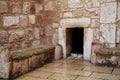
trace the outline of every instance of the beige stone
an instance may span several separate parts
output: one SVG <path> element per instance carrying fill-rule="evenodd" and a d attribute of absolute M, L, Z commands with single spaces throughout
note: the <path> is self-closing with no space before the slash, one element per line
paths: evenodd
<path fill-rule="evenodd" d="M 34 48 L 38 48 L 40 45 L 40 40 L 36 40 L 32 42 L 32 47 Z"/>
<path fill-rule="evenodd" d="M 5 27 L 14 26 L 18 26 L 19 24 L 19 16 L 7 16 L 3 17 L 3 26 Z"/>
<path fill-rule="evenodd" d="M 74 1 L 72 0 L 68 0 L 68 7 L 71 8 L 79 8 L 83 7 L 82 1 L 80 0 L 74 0 Z"/>
<path fill-rule="evenodd" d="M 112 2 L 108 3 L 103 3 L 101 6 L 100 18 L 100 22 L 103 23 L 115 23 L 116 21 L 116 16 L 117 12 L 116 14 L 117 10 L 116 12 L 117 8 L 116 4 L 117 6 L 116 2 Z"/>
<path fill-rule="evenodd" d="M 6 1 L 0 1 L 0 13 L 3 13 L 8 12 L 8 5 Z"/>
<path fill-rule="evenodd" d="M 120 12 L 120 2 L 118 2 L 117 13 L 118 11 L 117 16 L 118 16 L 117 20 L 120 20 L 120 14 L 119 16 Z"/>
<path fill-rule="evenodd" d="M 72 12 L 66 12 L 63 14 L 63 18 L 73 17 L 72 16 Z"/>
<path fill-rule="evenodd" d="M 115 34 L 116 30 L 116 25 L 114 24 L 101 24 L 100 29 L 100 42 L 107 43 L 115 43 L 115 36 L 116 32 Z M 112 38 L 111 39 L 111 37 L 112 37 Z"/>
<path fill-rule="evenodd" d="M 34 15 L 29 15 L 29 25 L 32 25 L 36 23 L 36 16 Z"/>
<path fill-rule="evenodd" d="M 40 32 L 39 28 L 34 28 L 34 35 L 36 39 L 40 39 Z"/>
<path fill-rule="evenodd" d="M 98 19 L 94 18 L 91 20 L 91 27 L 96 28 L 96 27 L 100 27 L 100 21 L 98 17 Z"/>
<path fill-rule="evenodd" d="M 0 43 L 8 42 L 8 35 L 7 31 L 3 30 L 0 30 Z"/>
<path fill-rule="evenodd" d="M 26 15 L 20 15 L 20 24 L 23 28 L 24 27 L 28 26 L 28 16 Z"/>
<path fill-rule="evenodd" d="M 31 6 L 30 2 L 24 2 L 23 5 L 23 14 L 27 14 L 30 13 L 30 4 Z"/>
<path fill-rule="evenodd" d="M 47 2 L 47 4 L 45 6 L 45 10 L 54 10 L 55 8 L 54 4 L 55 6 L 55 1 L 51 1 Z"/>
<path fill-rule="evenodd" d="M 91 46 L 93 39 L 93 30 L 90 28 L 86 28 L 84 31 L 84 35 L 85 33 L 84 38 L 84 59 L 86 60 L 90 60 L 91 50 Z"/>
<path fill-rule="evenodd" d="M 87 77 L 80 76 L 75 80 L 101 80 L 103 79 L 99 79 Z"/>
<path fill-rule="evenodd" d="M 41 4 L 35 4 L 35 9 L 36 9 L 35 11 L 38 15 L 43 9 L 43 8 Z"/>
<path fill-rule="evenodd" d="M 69 19 L 61 19 L 60 24 L 60 26 L 64 27 L 63 28 L 68 27 L 71 28 L 69 27 L 73 28 L 71 27 L 77 27 L 75 26 L 80 27 L 88 27 L 90 23 L 90 18 L 71 18 Z"/>
<path fill-rule="evenodd" d="M 21 13 L 22 11 L 22 4 L 19 0 L 18 2 L 10 2 L 10 6 L 12 7 L 12 13 Z"/>

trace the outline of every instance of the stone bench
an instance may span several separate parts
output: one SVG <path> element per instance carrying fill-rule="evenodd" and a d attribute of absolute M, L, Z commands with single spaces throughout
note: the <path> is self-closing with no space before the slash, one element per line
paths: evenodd
<path fill-rule="evenodd" d="M 116 67 L 120 67 L 120 48 L 98 48 L 100 49 L 96 49 L 94 52 L 96 55 L 96 64 L 106 66 Z"/>
<path fill-rule="evenodd" d="M 51 46 L 43 46 L 45 47 L 35 48 L 23 50 L 13 51 L 10 52 L 7 48 L 3 48 L 3 46 L 0 50 L 0 64 L 1 62 L 0 67 L 0 78 L 9 79 L 13 79 L 21 75 L 34 69 L 35 68 L 36 68 L 43 65 L 44 64 L 49 62 L 53 60 L 54 56 L 54 51 L 55 47 Z"/>

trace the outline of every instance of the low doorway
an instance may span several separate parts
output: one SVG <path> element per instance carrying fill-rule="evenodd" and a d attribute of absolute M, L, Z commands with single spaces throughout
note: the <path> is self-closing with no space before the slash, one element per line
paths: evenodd
<path fill-rule="evenodd" d="M 83 55 L 84 51 L 83 52 L 84 48 L 83 50 L 84 45 L 83 47 L 84 43 L 84 28 L 67 28 L 66 31 L 66 44 L 67 54 L 70 55 L 72 54 L 70 53 L 73 53 L 78 55 L 80 55 L 78 54 Z"/>

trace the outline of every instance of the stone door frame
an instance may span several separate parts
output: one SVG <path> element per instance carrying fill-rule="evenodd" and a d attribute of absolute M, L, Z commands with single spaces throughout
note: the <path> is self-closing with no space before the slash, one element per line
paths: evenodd
<path fill-rule="evenodd" d="M 72 18 L 68 19 L 62 19 L 60 22 L 60 27 L 58 29 L 58 36 L 59 38 L 58 43 L 62 46 L 63 54 L 63 58 L 67 58 L 67 53 L 68 53 L 67 49 L 66 40 L 66 29 L 69 28 L 84 28 L 84 46 L 83 44 L 84 51 L 83 49 L 84 53 L 83 51 L 83 56 L 85 60 L 90 60 L 91 52 L 92 43 L 93 37 L 93 32 L 92 28 L 89 28 L 90 24 L 90 18 Z"/>

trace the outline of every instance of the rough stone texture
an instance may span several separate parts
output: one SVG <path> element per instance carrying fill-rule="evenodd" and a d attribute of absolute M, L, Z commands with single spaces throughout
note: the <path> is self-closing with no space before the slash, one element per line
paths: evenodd
<path fill-rule="evenodd" d="M 79 8 L 83 7 L 83 5 L 81 1 L 82 0 L 73 0 L 75 1 L 72 0 L 68 0 L 68 4 L 69 8 Z"/>
<path fill-rule="evenodd" d="M 60 22 L 60 23 L 62 27 L 72 27 L 70 28 L 75 27 L 77 27 L 75 26 L 80 27 L 88 27 L 90 23 L 90 18 L 72 18 L 68 19 L 62 19 Z"/>
<path fill-rule="evenodd" d="M 4 1 L 0 1 L 0 13 L 3 13 L 8 12 L 8 6 L 7 2 Z"/>
<path fill-rule="evenodd" d="M 18 26 L 19 24 L 19 16 L 7 16 L 3 17 L 3 26 L 7 27 L 12 26 Z"/>
<path fill-rule="evenodd" d="M 63 14 L 63 18 L 72 17 L 72 12 L 66 12 Z"/>
<path fill-rule="evenodd" d="M 40 40 L 35 40 L 37 41 L 33 41 L 32 46 L 33 48 L 37 48 L 40 47 Z"/>
<path fill-rule="evenodd" d="M 21 2 L 10 2 L 10 5 L 12 9 L 12 13 L 21 13 L 22 11 L 22 7 Z"/>
<path fill-rule="evenodd" d="M 0 30 L 0 44 L 4 44 L 4 43 L 8 42 L 8 33 L 4 30 Z"/>
<path fill-rule="evenodd" d="M 101 16 L 100 21 L 102 23 L 115 23 L 116 21 L 116 11 L 117 13 L 116 8 L 117 8 L 116 4 L 117 6 L 116 2 L 112 2 L 110 3 L 104 3 L 101 5 L 101 9 L 100 18 Z"/>
<path fill-rule="evenodd" d="M 35 15 L 29 15 L 29 25 L 32 25 L 36 23 L 36 19 Z"/>
<path fill-rule="evenodd" d="M 35 11 L 38 15 L 43 9 L 43 8 L 41 4 L 35 4 L 35 9 L 36 9 Z"/>
<path fill-rule="evenodd" d="M 20 23 L 21 25 L 20 26 L 24 27 L 28 26 L 28 16 L 26 15 L 20 15 Z"/>
<path fill-rule="evenodd" d="M 99 28 L 94 28 L 93 31 L 93 42 L 99 42 L 100 37 L 99 32 Z"/>
<path fill-rule="evenodd" d="M 100 29 L 100 42 L 107 43 L 115 43 L 115 36 L 116 32 L 115 34 L 116 30 L 116 25 L 114 24 L 101 24 Z M 111 37 L 112 37 L 112 38 L 111 39 Z"/>
<path fill-rule="evenodd" d="M 23 13 L 26 14 L 30 13 L 30 2 L 24 2 L 23 5 Z"/>
<path fill-rule="evenodd" d="M 93 28 L 100 27 L 100 22 L 98 17 L 98 19 L 94 19 L 94 17 L 91 21 L 91 27 Z"/>
<path fill-rule="evenodd" d="M 118 10 L 117 16 L 117 20 L 120 20 L 120 14 L 119 16 L 120 12 L 120 2 L 118 2 L 118 6 L 117 9 L 118 7 L 117 12 Z"/>
<path fill-rule="evenodd" d="M 40 39 L 40 32 L 39 28 L 34 28 L 34 34 L 36 39 Z"/>
<path fill-rule="evenodd" d="M 55 6 L 55 2 L 51 1 L 48 1 L 46 5 L 45 6 L 45 10 L 49 10 L 53 11 L 55 9 L 54 4 Z"/>
<path fill-rule="evenodd" d="M 0 77 L 8 79 L 6 78 L 9 78 L 9 73 L 10 71 L 9 72 L 10 65 L 9 58 L 9 54 L 8 56 L 9 52 L 8 49 L 3 47 L 0 47 Z"/>

